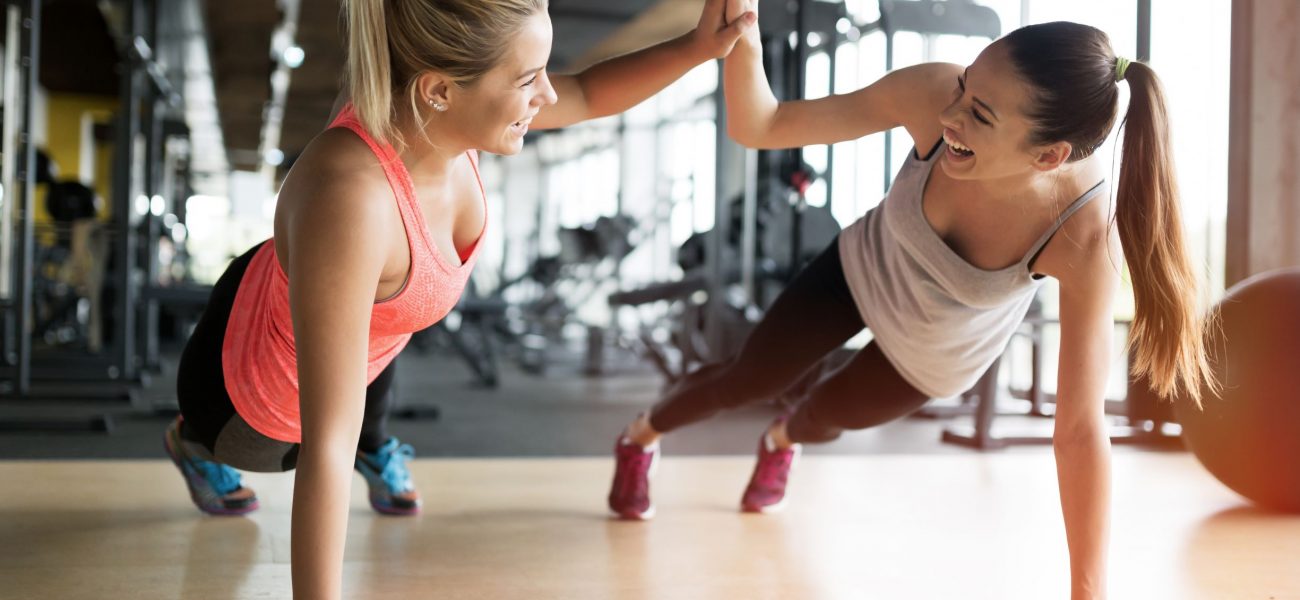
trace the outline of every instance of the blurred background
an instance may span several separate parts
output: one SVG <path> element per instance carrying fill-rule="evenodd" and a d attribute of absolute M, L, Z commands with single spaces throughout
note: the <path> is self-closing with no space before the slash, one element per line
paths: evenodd
<path fill-rule="evenodd" d="M 278 186 L 306 145 L 323 129 L 339 88 L 344 59 L 339 4 L 333 0 L 10 0 L 3 21 L 4 188 L 0 200 L 0 397 L 0 457 L 159 457 L 156 435 L 175 411 L 175 361 L 215 281 L 230 259 L 270 236 Z M 902 130 L 840 144 L 777 152 L 746 151 L 724 136 L 718 65 L 710 61 L 626 114 L 561 130 L 530 133 L 520 156 L 482 156 L 490 225 L 469 292 L 449 319 L 418 335 L 399 360 L 397 433 L 427 456 L 604 455 L 620 427 L 684 372 L 703 362 L 726 359 L 799 266 L 883 197 L 912 143 Z M 767 72 L 779 98 L 813 98 L 856 90 L 894 69 L 926 61 L 971 62 L 990 41 L 1022 25 L 1063 19 L 1106 30 L 1117 53 L 1151 63 L 1168 90 L 1185 227 L 1213 300 L 1248 273 L 1299 261 L 1296 179 L 1275 176 L 1295 161 L 1294 118 L 1279 94 L 1297 81 L 1273 50 L 1293 45 L 1297 34 L 1268 17 L 1294 10 L 1287 0 L 1230 2 L 1217 0 L 763 0 L 760 14 Z M 970 394 L 936 401 L 914 418 L 843 439 L 817 452 L 952 452 L 1038 442 L 1049 436 L 1056 377 L 1056 291 L 1049 283 L 1001 363 Z M 553 72 L 564 72 L 683 33 L 697 22 L 702 0 L 552 0 Z M 1174 417 L 1128 380 L 1122 333 L 1133 306 L 1127 286 L 1115 308 L 1118 331 L 1108 394 L 1117 440 L 1163 445 L 1178 435 Z M 835 355 L 778 400 L 685 432 L 674 444 L 683 453 L 747 453 L 760 426 L 841 356 Z"/>

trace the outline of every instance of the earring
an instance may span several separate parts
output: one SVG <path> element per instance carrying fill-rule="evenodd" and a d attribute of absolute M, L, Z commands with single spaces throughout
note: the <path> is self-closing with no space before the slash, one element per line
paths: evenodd
<path fill-rule="evenodd" d="M 437 111 L 440 112 L 445 112 L 448 108 L 446 104 L 433 100 L 429 100 L 429 105 Z"/>

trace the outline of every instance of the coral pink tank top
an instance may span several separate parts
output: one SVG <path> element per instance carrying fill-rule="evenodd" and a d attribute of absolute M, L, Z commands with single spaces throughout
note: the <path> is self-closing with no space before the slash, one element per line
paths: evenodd
<path fill-rule="evenodd" d="M 269 438 L 294 443 L 301 441 L 296 353 L 288 295 L 288 278 L 277 259 L 273 240 L 266 240 L 256 252 L 240 282 L 224 338 L 222 353 L 225 386 L 239 415 L 254 429 Z M 458 266 L 446 260 L 432 241 L 414 191 L 412 179 L 391 145 L 378 143 L 363 130 L 349 104 L 329 127 L 345 127 L 355 132 L 376 153 L 394 193 L 408 241 L 411 267 L 404 286 L 396 295 L 373 305 L 369 336 L 367 383 L 372 382 L 406 345 L 412 334 L 439 321 L 456 305 L 476 260 L 482 236 L 464 253 Z M 478 180 L 477 154 L 471 151 L 468 155 Z"/>

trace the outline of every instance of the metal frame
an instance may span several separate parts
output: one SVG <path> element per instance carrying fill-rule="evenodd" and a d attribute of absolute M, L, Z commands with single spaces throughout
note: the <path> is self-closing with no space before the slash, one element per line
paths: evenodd
<path fill-rule="evenodd" d="M 9 392 L 20 398 L 29 393 L 31 381 L 31 340 L 27 333 L 32 319 L 31 279 L 34 230 L 34 205 L 35 175 L 32 167 L 35 161 L 35 150 L 30 133 L 33 117 L 31 90 L 36 88 L 39 69 L 39 27 L 41 6 L 39 0 L 12 0 L 6 3 L 7 48 L 6 57 L 10 68 L 6 68 L 5 145 L 5 198 L 4 211 L 11 227 L 13 211 L 18 210 L 16 226 L 21 230 L 15 240 L 10 232 L 6 237 L 12 244 L 16 240 L 16 251 L 8 256 L 16 259 L 18 268 L 9 272 L 11 288 L 15 293 L 7 306 L 13 313 L 14 354 L 9 376 Z M 6 338 L 11 329 L 6 326 Z"/>
<path fill-rule="evenodd" d="M 20 5 L 5 2 L 6 49 L 3 68 L 3 97 L 0 102 L 6 108 L 3 118 L 3 137 L 0 155 L 3 160 L 0 172 L 0 304 L 7 307 L 14 297 L 13 264 L 13 216 L 12 201 L 5 197 L 6 193 L 13 195 L 17 181 L 16 157 L 18 117 L 27 115 L 26 111 L 10 110 L 18 103 L 20 50 L 22 39 L 18 30 L 23 19 Z M 10 356 L 14 351 L 11 346 L 11 326 L 6 322 L 4 345 L 4 351 L 0 359 Z"/>
<path fill-rule="evenodd" d="M 7 372 L 18 360 L 16 345 L 14 311 L 13 234 L 13 214 L 12 201 L 5 194 L 12 196 L 16 187 L 16 149 L 19 111 L 11 109 L 17 104 L 19 47 L 21 39 L 17 31 L 22 18 L 20 7 L 6 2 L 4 6 L 4 20 L 0 25 L 6 27 L 6 41 L 4 63 L 0 67 L 0 75 L 4 76 L 0 90 L 0 106 L 5 107 L 0 132 L 0 312 L 3 316 L 0 325 L 0 364 Z"/>
<path fill-rule="evenodd" d="M 6 2 L 6 18 L 8 30 L 6 58 L 15 69 L 6 69 L 6 112 L 4 132 L 6 153 L 4 180 L 6 199 L 2 208 L 7 215 L 17 208 L 19 233 L 16 254 L 19 269 L 5 274 L 17 280 L 6 280 L 16 292 L 11 302 L 5 303 L 6 323 L 5 333 L 7 351 L 12 335 L 13 357 L 6 351 L 7 376 L 2 384 L 6 395 L 21 401 L 37 395 L 33 383 L 32 345 L 29 329 L 33 318 L 32 293 L 35 199 L 35 148 L 31 134 L 34 111 L 30 92 L 38 86 L 41 6 L 41 0 Z M 112 431 L 112 420 L 107 414 L 87 417 L 0 419 L 0 432 L 59 431 Z M 6 227 L 6 247 L 14 241 L 10 227 Z"/>
<path fill-rule="evenodd" d="M 972 424 L 946 427 L 941 436 L 943 442 L 983 450 L 1000 449 L 1012 446 L 1049 444 L 1053 442 L 1051 434 L 1027 433 L 1008 435 L 994 435 L 993 423 L 998 414 L 998 401 L 1003 395 L 997 380 L 1002 360 L 998 358 L 967 395 L 973 402 L 958 408 L 971 408 Z M 1128 425 L 1110 425 L 1108 437 L 1112 443 L 1181 446 L 1181 440 L 1165 426 L 1173 422 L 1172 411 L 1161 411 L 1159 406 L 1146 406 L 1159 401 L 1142 392 L 1143 382 L 1130 380 L 1126 398 L 1122 400 L 1105 400 L 1106 415 L 1126 417 Z M 1041 335 L 1046 325 L 1057 324 L 1057 320 L 1039 315 L 1032 315 L 1024 320 L 1032 346 L 1032 381 L 1028 390 L 1010 390 L 1010 397 L 1029 399 L 1030 411 L 1020 413 L 1005 413 L 1026 416 L 1053 417 L 1056 396 L 1043 391 L 1041 375 L 1042 363 Z M 1117 321 L 1116 326 L 1126 329 L 1131 324 Z"/>
<path fill-rule="evenodd" d="M 158 310 L 156 300 L 144 294 L 150 259 L 155 249 L 156 228 L 135 211 L 136 198 L 154 195 L 159 177 L 157 154 L 163 130 L 161 119 L 164 105 L 179 103 L 179 96 L 155 58 L 153 43 L 157 38 L 158 0 L 117 0 L 124 10 L 123 29 L 116 32 L 123 62 L 120 74 L 119 106 L 114 129 L 114 145 L 110 227 L 114 267 L 110 275 L 114 301 L 111 340 L 103 355 L 82 355 L 54 350 L 33 356 L 33 378 L 46 380 L 36 394 L 46 398 L 101 398 L 134 401 L 135 386 L 148 381 L 144 367 L 157 350 L 149 345 L 156 336 L 156 324 L 150 325 Z M 97 384 L 70 388 L 51 381 Z"/>
<path fill-rule="evenodd" d="M 116 295 L 113 341 L 107 373 L 109 379 L 134 380 L 136 375 L 135 350 L 136 306 L 137 298 L 133 277 L 137 250 L 134 232 L 134 202 L 137 195 L 144 194 L 142 163 L 148 161 L 149 156 L 136 157 L 137 137 L 142 134 L 141 102 L 146 75 L 144 70 L 136 67 L 138 61 L 152 59 L 152 52 L 147 43 L 138 34 L 144 27 L 144 0 L 125 0 L 127 36 L 126 50 L 128 65 L 120 73 L 120 103 L 114 133 L 114 144 L 112 194 L 112 226 L 117 234 L 113 241 L 116 268 L 113 274 Z"/>
<path fill-rule="evenodd" d="M 166 104 L 176 105 L 181 100 L 154 56 L 153 42 L 158 36 L 158 0 L 118 0 L 125 13 L 124 30 L 116 32 L 123 57 L 119 108 L 115 130 L 112 191 L 111 238 L 115 263 L 112 280 L 115 303 L 112 340 L 102 356 L 56 351 L 33 352 L 30 328 L 32 317 L 34 174 L 27 166 L 33 163 L 35 151 L 28 135 L 33 115 L 29 91 L 36 88 L 39 69 L 40 0 L 6 0 L 7 15 L 21 15 L 21 44 L 15 45 L 11 35 L 8 47 L 21 47 L 22 86 L 10 86 L 15 74 L 6 72 L 6 102 L 21 93 L 20 110 L 6 110 L 6 149 L 21 144 L 16 165 L 6 170 L 7 182 L 16 168 L 23 185 L 6 186 L 8 206 L 21 209 L 19 236 L 13 302 L 0 304 L 5 314 L 5 362 L 9 364 L 0 383 L 1 391 L 20 400 L 114 400 L 135 403 L 135 387 L 145 379 L 141 367 L 156 351 L 158 298 L 146 294 L 140 276 L 155 272 L 149 256 L 153 253 L 158 224 L 141 220 L 134 209 L 136 197 L 154 195 L 161 179 L 159 153 L 164 132 L 162 117 Z M 89 417 L 0 421 L 0 431 L 112 431 L 112 422 L 107 413 Z"/>

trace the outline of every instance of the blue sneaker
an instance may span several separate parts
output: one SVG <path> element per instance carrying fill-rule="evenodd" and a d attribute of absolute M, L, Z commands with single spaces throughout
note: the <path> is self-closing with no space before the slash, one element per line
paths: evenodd
<path fill-rule="evenodd" d="M 196 457 L 186 450 L 179 431 L 182 420 L 179 416 L 166 430 L 164 436 L 164 448 L 184 477 L 193 502 L 197 508 L 208 514 L 230 516 L 248 514 L 259 507 L 255 492 L 242 486 L 239 472 L 226 465 Z"/>
<path fill-rule="evenodd" d="M 376 512 L 393 515 L 414 515 L 420 511 L 421 503 L 419 496 L 413 485 L 407 463 L 414 458 L 414 449 L 408 444 L 402 444 L 396 437 L 391 437 L 379 449 L 372 453 L 358 451 L 354 467 L 364 478 L 369 488 L 369 502 Z"/>

